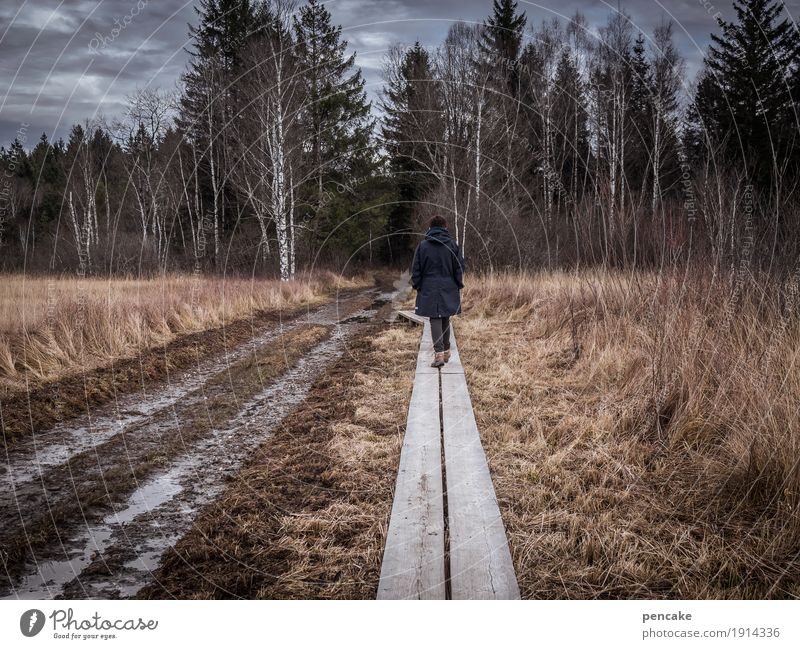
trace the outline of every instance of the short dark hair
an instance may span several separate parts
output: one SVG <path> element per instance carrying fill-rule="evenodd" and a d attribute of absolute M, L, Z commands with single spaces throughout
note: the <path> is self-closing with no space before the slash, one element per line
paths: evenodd
<path fill-rule="evenodd" d="M 429 224 L 429 228 L 437 227 L 441 227 L 446 228 L 447 226 L 447 222 L 446 218 L 440 215 L 435 215 L 430 219 Z"/>

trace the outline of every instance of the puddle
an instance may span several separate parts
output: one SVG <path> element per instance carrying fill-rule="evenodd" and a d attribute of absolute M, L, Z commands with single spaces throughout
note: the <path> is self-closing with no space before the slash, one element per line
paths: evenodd
<path fill-rule="evenodd" d="M 34 568 L 34 572 L 25 577 L 12 594 L 0 598 L 5 600 L 12 599 L 48 599 L 58 595 L 65 584 L 73 580 L 98 556 L 103 554 L 109 546 L 116 531 L 133 521 L 136 517 L 157 507 L 170 499 L 180 492 L 182 488 L 175 475 L 170 472 L 142 486 L 133 493 L 124 509 L 110 514 L 99 523 L 88 526 L 85 532 L 69 545 L 77 549 L 69 558 L 62 560 L 41 562 Z"/>
<path fill-rule="evenodd" d="M 29 573 L 11 593 L 2 593 L 2 599 L 40 599 L 64 596 L 71 598 L 113 598 L 134 596 L 151 578 L 151 573 L 160 565 L 160 557 L 188 530 L 201 508 L 213 501 L 249 456 L 308 394 L 314 382 L 345 349 L 347 341 L 360 323 L 369 321 L 377 312 L 375 308 L 362 309 L 339 321 L 337 316 L 338 306 L 334 302 L 292 322 L 292 327 L 305 323 L 336 324 L 330 337 L 317 345 L 281 377 L 248 401 L 228 424 L 195 443 L 190 451 L 173 462 L 165 472 L 146 481 L 127 499 L 120 510 L 105 517 L 62 546 L 67 558 L 29 565 Z M 143 418 L 158 408 L 138 402 L 134 418 Z M 268 340 L 262 336 L 235 353 L 242 356 Z M 232 354 L 210 366 L 220 372 L 235 358 Z M 180 397 L 161 395 L 158 401 L 162 408 Z M 56 451 L 67 457 L 67 443 L 62 443 L 63 450 L 47 449 L 53 462 Z M 24 474 L 21 469 L 7 473 L 13 480 Z M 83 443 L 87 449 L 93 441 Z M 270 337 L 280 334 L 281 328 Z"/>
<path fill-rule="evenodd" d="M 388 319 L 389 322 L 395 322 L 398 316 L 397 313 L 399 311 L 411 292 L 410 277 L 410 273 L 406 270 L 393 284 L 395 290 L 379 294 L 377 299 L 387 302 L 391 302 L 392 306 L 391 313 Z"/>

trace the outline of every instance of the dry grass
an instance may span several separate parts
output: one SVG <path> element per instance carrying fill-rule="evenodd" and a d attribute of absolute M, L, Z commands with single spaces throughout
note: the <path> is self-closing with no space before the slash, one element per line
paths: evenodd
<path fill-rule="evenodd" d="M 275 280 L 228 278 L 176 275 L 150 279 L 83 279 L 72 277 L 27 277 L 23 275 L 0 275 L 0 388 L 18 389 L 30 382 L 39 382 L 104 365 L 116 359 L 129 358 L 146 349 L 167 344 L 178 336 L 224 325 L 261 311 L 273 311 L 322 302 L 332 291 L 372 285 L 372 278 L 360 277 L 348 279 L 324 272 L 285 283 Z"/>
<path fill-rule="evenodd" d="M 800 368 L 800 327 L 791 296 L 750 283 L 732 292 L 730 281 L 706 277 L 685 283 L 683 276 L 603 274 L 473 277 L 464 294 L 465 315 L 456 325 L 473 401 L 509 536 L 523 596 L 544 598 L 607 597 L 755 598 L 800 596 Z"/>

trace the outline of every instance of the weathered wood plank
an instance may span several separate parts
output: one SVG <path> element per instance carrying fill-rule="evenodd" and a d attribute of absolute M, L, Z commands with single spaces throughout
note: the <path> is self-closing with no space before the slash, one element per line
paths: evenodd
<path fill-rule="evenodd" d="M 451 366 L 452 372 L 441 374 L 445 469 L 448 511 L 450 584 L 452 599 L 519 599 L 520 595 L 505 531 L 469 396 L 465 375 L 457 370 L 460 364 Z M 456 346 L 454 337 L 451 343 L 451 350 Z"/>
<path fill-rule="evenodd" d="M 398 310 L 398 315 L 405 319 L 417 324 L 424 325 L 428 320 L 427 318 L 418 315 L 412 311 L 406 310 Z"/>
<path fill-rule="evenodd" d="M 456 342 L 454 333 L 454 329 L 451 318 L 450 342 L 451 348 L 450 347 L 451 355 L 450 360 L 440 369 L 443 374 L 456 374 L 460 373 L 463 374 L 464 372 Z"/>
<path fill-rule="evenodd" d="M 401 457 L 378 592 L 378 599 L 444 599 L 446 595 L 445 580 L 445 562 L 449 560 L 451 598 L 456 599 L 518 599 L 520 595 L 504 528 L 473 412 L 465 376 L 454 335 L 451 330 L 451 361 L 440 370 L 429 367 L 433 354 L 429 322 L 426 318 L 423 326 L 406 432 Z M 445 557 L 444 495 L 442 491 L 442 430 L 444 440 L 449 536 L 449 558 Z M 442 427 L 439 418 L 439 380 L 442 388 Z"/>
<path fill-rule="evenodd" d="M 408 418 L 401 455 L 378 590 L 378 599 L 445 599 L 445 562 L 441 451 L 441 435 L 439 411 L 439 378 L 437 369 L 427 367 L 427 371 L 417 371 L 409 407 Z M 427 357 L 426 344 L 430 346 L 429 324 L 425 323 L 418 358 Z"/>
<path fill-rule="evenodd" d="M 423 328 L 423 332 L 417 359 L 416 374 L 429 374 L 438 376 L 439 370 L 430 366 L 434 358 L 434 353 L 429 319 L 424 321 Z M 438 406 L 438 382 L 437 384 L 437 408 Z"/>

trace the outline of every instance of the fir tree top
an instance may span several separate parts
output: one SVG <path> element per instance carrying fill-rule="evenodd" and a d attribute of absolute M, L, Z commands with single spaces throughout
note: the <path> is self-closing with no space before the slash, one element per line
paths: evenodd
<path fill-rule="evenodd" d="M 527 19 L 524 12 L 520 14 L 517 13 L 517 2 L 513 0 L 493 0 L 493 13 L 485 23 L 484 41 L 481 46 L 486 52 L 510 62 L 516 62 L 519 56 L 522 40 L 522 35 Z"/>

